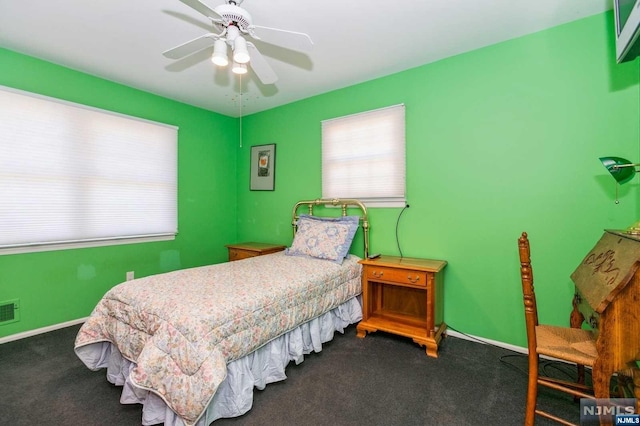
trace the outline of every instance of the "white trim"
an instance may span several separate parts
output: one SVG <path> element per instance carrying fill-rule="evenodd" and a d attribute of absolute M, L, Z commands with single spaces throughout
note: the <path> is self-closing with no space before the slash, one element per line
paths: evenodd
<path fill-rule="evenodd" d="M 14 341 L 53 331 L 75 325 L 83 323 L 90 317 L 85 317 L 78 319 L 69 321 L 37 329 L 15 334 L 1 338 L 0 339 L 0 344 L 8 343 Z M 482 344 L 488 344 L 506 349 L 526 355 L 528 354 L 528 349 L 520 346 L 513 345 L 498 341 L 461 333 L 447 328 L 446 335 Z M 542 358 L 553 360 L 564 361 L 547 356 L 541 355 Z"/>
<path fill-rule="evenodd" d="M 86 318 L 82 318 L 61 323 L 41 328 L 28 331 L 7 336 L 0 339 L 0 344 L 8 343 L 14 341 L 57 330 L 82 323 L 86 321 L 89 317 L 84 317 Z"/>
<path fill-rule="evenodd" d="M 471 341 L 482 344 L 489 344 L 516 352 L 525 354 L 528 354 L 528 349 L 523 347 L 513 345 L 502 342 L 484 338 L 466 334 L 451 330 L 452 329 L 447 329 L 446 333 L 447 335 Z"/>
<path fill-rule="evenodd" d="M 509 344 L 502 342 L 484 338 L 466 334 L 461 333 L 453 330 L 447 329 L 446 334 L 450 336 L 455 337 L 474 342 L 482 344 L 488 344 L 516 352 L 524 355 L 528 355 L 528 350 L 527 348 Z M 564 360 L 544 355 L 540 355 L 540 358 L 555 361 L 569 363 L 565 360 Z M 593 367 L 587 366 L 584 367 L 590 370 Z"/>
<path fill-rule="evenodd" d="M 169 235 L 150 236 L 129 238 L 127 237 L 86 241 L 71 242 L 47 244 L 40 245 L 32 244 L 22 246 L 10 247 L 4 248 L 0 247 L 0 256 L 5 255 L 40 252 L 64 250 L 69 249 L 85 248 L 142 243 L 175 240 L 175 234 L 167 234 Z"/>
<path fill-rule="evenodd" d="M 88 317 L 78 319 L 45 327 L 16 334 L 0 338 L 0 344 L 2 344 L 48 332 L 53 331 L 82 323 L 86 321 Z M 461 333 L 447 328 L 446 335 L 459 338 L 482 344 L 485 343 L 521 353 L 527 354 L 528 352 L 526 348 L 508 344 L 502 342 L 484 338 Z"/>
<path fill-rule="evenodd" d="M 358 198 L 366 207 L 379 208 L 403 208 L 407 205 L 406 196 L 401 199 L 391 200 L 383 199 L 379 199 L 371 198 L 373 199 L 362 198 Z"/>

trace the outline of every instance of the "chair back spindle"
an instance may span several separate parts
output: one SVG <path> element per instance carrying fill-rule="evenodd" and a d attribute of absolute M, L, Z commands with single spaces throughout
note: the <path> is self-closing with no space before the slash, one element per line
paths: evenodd
<path fill-rule="evenodd" d="M 539 324 L 530 253 L 530 245 L 527 233 L 523 232 L 518 241 L 519 254 L 528 350 L 528 380 L 527 399 L 524 426 L 534 426 L 536 414 L 566 425 L 573 424 L 555 415 L 537 408 L 537 402 L 538 384 L 568 393 L 577 398 L 593 398 L 592 390 L 581 381 L 580 372 L 584 365 L 593 366 L 597 354 L 594 335 L 589 331 L 573 328 Z M 579 373 L 578 382 L 572 382 L 545 377 L 539 375 L 539 355 L 547 355 L 568 362 L 577 364 Z"/>

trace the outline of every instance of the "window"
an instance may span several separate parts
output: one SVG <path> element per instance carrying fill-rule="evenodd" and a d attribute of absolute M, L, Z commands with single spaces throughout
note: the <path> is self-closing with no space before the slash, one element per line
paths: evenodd
<path fill-rule="evenodd" d="M 324 121 L 322 123 L 322 198 L 356 198 L 373 207 L 404 207 L 406 201 L 405 192 L 405 108 L 403 104 Z"/>
<path fill-rule="evenodd" d="M 0 207 L 0 254 L 122 243 L 174 238 L 177 231 L 177 128 L 7 88 L 0 87 Z"/>

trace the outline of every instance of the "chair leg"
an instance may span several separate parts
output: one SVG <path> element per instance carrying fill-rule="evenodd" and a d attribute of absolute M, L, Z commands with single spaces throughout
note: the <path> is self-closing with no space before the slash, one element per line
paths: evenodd
<path fill-rule="evenodd" d="M 538 383 L 538 377 L 539 359 L 537 355 L 533 355 L 529 355 L 527 398 L 524 426 L 534 426 L 535 420 L 535 414 L 537 401 Z"/>

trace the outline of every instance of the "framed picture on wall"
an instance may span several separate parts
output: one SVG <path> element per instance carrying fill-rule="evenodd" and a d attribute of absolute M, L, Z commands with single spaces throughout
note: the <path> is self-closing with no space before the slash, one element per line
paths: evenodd
<path fill-rule="evenodd" d="M 251 147 L 250 184 L 250 190 L 267 191 L 273 191 L 275 183 L 275 162 L 276 144 L 269 144 L 265 145 L 260 145 Z"/>

